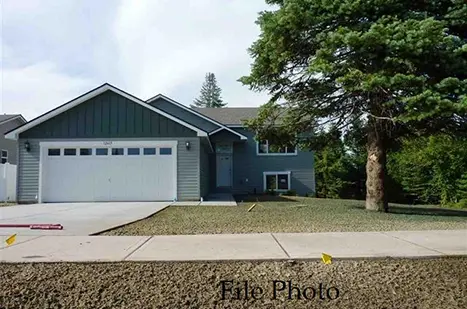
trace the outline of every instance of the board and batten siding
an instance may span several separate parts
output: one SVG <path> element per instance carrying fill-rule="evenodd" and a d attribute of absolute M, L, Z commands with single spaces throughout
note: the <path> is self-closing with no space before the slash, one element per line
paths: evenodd
<path fill-rule="evenodd" d="M 177 200 L 199 200 L 200 185 L 199 176 L 199 151 L 200 139 L 196 137 L 194 138 L 169 138 L 147 139 L 114 139 L 105 141 L 129 141 L 142 140 L 147 141 L 174 140 L 178 140 L 177 151 Z M 24 146 L 26 139 L 21 139 L 18 141 L 19 162 L 17 174 L 17 200 L 21 203 L 37 203 L 39 190 L 39 176 L 40 144 L 41 141 L 70 141 L 69 139 L 65 140 L 61 139 L 27 139 L 30 144 L 30 152 L 26 151 Z M 75 142 L 86 141 L 95 141 L 95 139 L 76 139 Z M 191 144 L 190 150 L 187 150 L 185 145 L 187 141 Z"/>
<path fill-rule="evenodd" d="M 106 91 L 73 108 L 62 113 L 20 134 L 20 138 L 107 138 L 140 138 L 145 137 L 149 138 L 160 137 L 197 137 L 196 132 L 180 124 L 142 106 L 118 94 L 111 91 Z"/>

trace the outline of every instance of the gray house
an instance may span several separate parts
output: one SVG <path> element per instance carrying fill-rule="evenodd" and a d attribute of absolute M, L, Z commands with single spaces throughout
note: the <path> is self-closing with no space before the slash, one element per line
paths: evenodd
<path fill-rule="evenodd" d="M 144 101 L 109 84 L 105 84 L 38 117 L 6 134 L 7 139 L 17 140 L 19 154 L 17 196 L 20 202 L 135 201 L 178 200 L 198 200 L 216 192 L 247 193 L 259 193 L 268 190 L 284 191 L 294 190 L 299 194 L 309 193 L 315 190 L 313 153 L 294 149 L 276 147 L 267 141 L 256 143 L 253 133 L 242 127 L 242 120 L 255 116 L 258 110 L 253 108 L 191 109 L 163 95 L 159 95 Z"/>
<path fill-rule="evenodd" d="M 0 146 L 1 156 L 0 160 L 1 164 L 9 163 L 16 165 L 17 163 L 17 141 L 6 139 L 4 135 L 7 132 L 27 122 L 21 115 L 17 114 L 4 114 L 0 116 Z"/>

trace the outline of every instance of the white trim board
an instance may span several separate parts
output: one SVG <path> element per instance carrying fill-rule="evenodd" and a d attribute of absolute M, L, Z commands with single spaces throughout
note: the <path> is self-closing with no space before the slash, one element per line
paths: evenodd
<path fill-rule="evenodd" d="M 34 119 L 28 123 L 12 131 L 9 132 L 4 136 L 8 139 L 18 140 L 18 134 L 19 134 L 40 124 L 90 99 L 108 90 L 112 91 L 148 109 L 161 115 L 186 127 L 198 133 L 197 136 L 208 136 L 207 132 L 204 131 L 165 112 L 152 106 L 144 101 L 133 96 L 109 84 L 105 84 L 101 86 L 55 109 Z"/>
<path fill-rule="evenodd" d="M 240 137 L 241 140 L 245 140 L 249 139 L 245 136 L 214 120 L 200 113 L 195 111 L 192 109 L 187 107 L 180 103 L 161 94 L 159 94 L 145 101 L 149 103 L 158 99 L 161 98 L 197 116 L 216 125 L 220 126 L 221 129 L 224 129 Z M 216 132 L 220 129 L 216 129 L 208 135 L 214 134 L 213 132 Z"/>

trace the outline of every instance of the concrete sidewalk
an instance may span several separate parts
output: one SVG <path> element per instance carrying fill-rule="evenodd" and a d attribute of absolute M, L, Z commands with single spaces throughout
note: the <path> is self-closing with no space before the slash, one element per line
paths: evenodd
<path fill-rule="evenodd" d="M 337 233 L 296 233 L 232 234 L 156 236 L 19 236 L 13 245 L 6 247 L 5 236 L 0 236 L 0 262 L 84 262 L 107 261 L 173 261 L 232 260 L 269 260 L 292 259 L 319 259 L 323 252 L 329 254 L 335 258 L 361 258 L 406 257 L 412 258 L 467 255 L 467 230 L 444 230 L 440 231 L 407 231 L 385 232 Z"/>

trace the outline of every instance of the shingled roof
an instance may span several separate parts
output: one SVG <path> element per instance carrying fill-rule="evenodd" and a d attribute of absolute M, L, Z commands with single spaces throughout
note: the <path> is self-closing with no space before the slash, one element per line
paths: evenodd
<path fill-rule="evenodd" d="M 254 118 L 257 116 L 259 108 L 254 107 L 252 108 L 243 107 L 239 108 L 231 107 L 233 108 L 226 107 L 228 108 L 194 108 L 194 110 L 212 119 L 225 125 L 242 125 L 244 120 Z"/>

